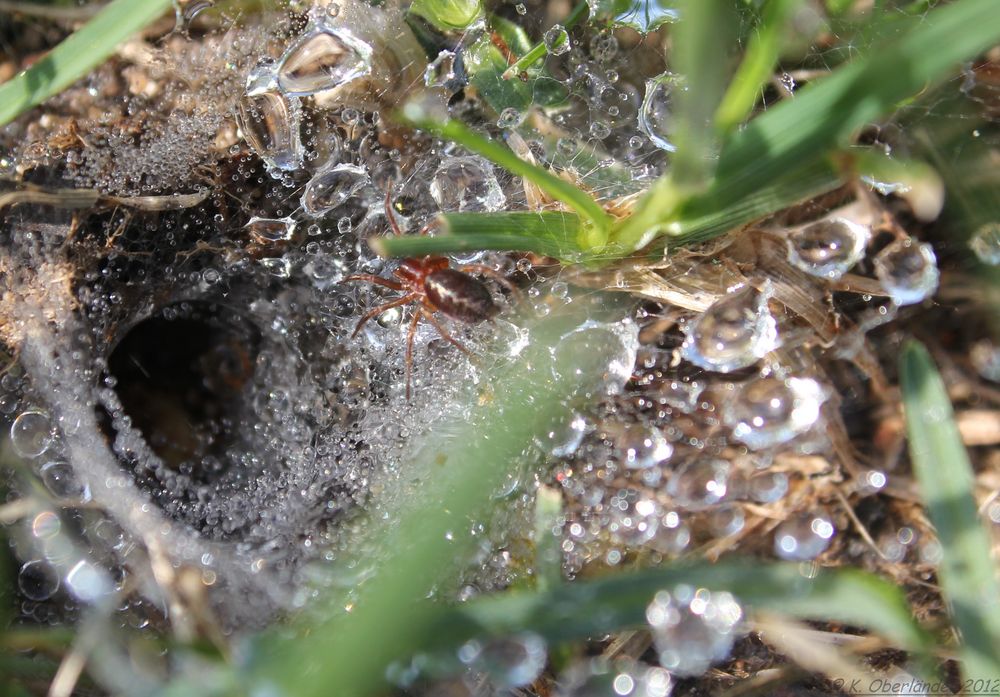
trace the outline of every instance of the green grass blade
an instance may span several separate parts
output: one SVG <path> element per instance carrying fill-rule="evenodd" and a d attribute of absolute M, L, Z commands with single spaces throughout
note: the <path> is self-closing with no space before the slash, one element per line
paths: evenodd
<path fill-rule="evenodd" d="M 657 591 L 683 584 L 731 592 L 750 609 L 780 613 L 802 619 L 834 621 L 865 628 L 885 636 L 896 645 L 926 660 L 934 643 L 933 638 L 914 621 L 903 592 L 892 583 L 862 571 L 850 569 L 822 569 L 815 578 L 805 578 L 799 565 L 783 563 L 764 564 L 750 561 L 724 562 L 713 564 L 675 565 L 629 573 L 615 573 L 593 580 L 581 580 L 556 586 L 545 592 L 509 592 L 444 610 L 433 620 L 425 641 L 440 648 L 455 646 L 474 636 L 497 636 L 524 631 L 536 632 L 553 644 L 645 625 L 645 609 Z"/>
<path fill-rule="evenodd" d="M 716 127 L 722 134 L 731 131 L 748 117 L 774 70 L 780 54 L 782 37 L 787 27 L 788 21 L 801 4 L 803 0 L 769 0 L 764 9 L 760 27 L 752 39 L 744 57 L 715 115 Z"/>
<path fill-rule="evenodd" d="M 522 73 L 548 54 L 548 46 L 543 42 L 538 42 L 526 53 L 505 71 L 502 76 L 504 80 L 509 80 Z M 570 29 L 588 16 L 589 4 L 584 0 L 576 5 L 561 25 L 566 29 Z M 562 41 L 556 44 L 561 45 Z"/>
<path fill-rule="evenodd" d="M 972 492 L 974 485 L 972 468 L 953 418 L 952 408 L 943 383 L 926 349 L 914 340 L 904 347 L 901 358 L 900 375 L 912 464 L 931 520 L 936 529 L 943 553 L 939 574 L 943 591 L 951 607 L 955 624 L 963 638 L 959 653 L 964 677 L 971 680 L 1000 678 L 1000 585 L 997 581 L 997 564 L 992 560 L 990 537 L 980 522 Z"/>
<path fill-rule="evenodd" d="M 580 228 L 579 219 L 576 215 L 556 212 L 504 212 L 487 214 L 471 213 L 442 214 L 443 233 L 433 237 L 425 236 L 382 237 L 370 240 L 369 244 L 380 256 L 401 257 L 456 253 L 480 249 L 503 251 L 527 251 L 563 259 L 573 259 L 581 256 L 577 239 Z"/>
<path fill-rule="evenodd" d="M 995 0 L 960 0 L 955 3 L 932 11 L 919 23 L 897 40 L 874 50 L 870 55 L 844 66 L 828 77 L 797 92 L 795 99 L 784 102 L 753 121 L 727 141 L 721 153 L 714 190 L 731 201 L 746 195 L 760 186 L 807 162 L 823 156 L 832 148 L 847 145 L 858 129 L 886 114 L 958 65 L 1000 41 L 1000 27 Z"/>
<path fill-rule="evenodd" d="M 683 191 L 703 189 L 710 176 L 718 143 L 711 127 L 713 116 L 724 94 L 729 76 L 727 57 L 735 46 L 736 21 L 731 0 L 687 0 L 681 7 L 681 20 L 673 25 L 671 33 L 674 47 L 671 55 L 675 70 L 684 76 L 685 88 L 677 94 L 675 141 L 678 147 L 671 163 L 671 178 L 675 186 Z"/>
<path fill-rule="evenodd" d="M 171 7 L 171 0 L 113 0 L 82 28 L 72 34 L 50 52 L 25 71 L 0 86 L 0 126 L 7 124 L 21 113 L 66 88 L 108 58 L 124 40 L 160 16 Z"/>
<path fill-rule="evenodd" d="M 1000 27 L 995 0 L 962 0 L 932 11 L 897 39 L 874 50 L 870 54 L 836 70 L 832 75 L 798 91 L 794 100 L 788 100 L 751 121 L 744 129 L 732 134 L 723 145 L 714 181 L 708 191 L 689 199 L 665 178 L 658 180 L 639 204 L 633 215 L 612 232 L 612 238 L 625 247 L 637 248 L 650 242 L 657 234 L 677 234 L 683 211 L 730 207 L 795 170 L 817 164 L 832 150 L 847 145 L 859 128 L 894 110 L 903 101 L 915 95 L 960 63 L 1000 41 Z"/>
<path fill-rule="evenodd" d="M 563 515 L 563 500 L 561 491 L 547 486 L 539 486 L 536 494 L 534 528 L 534 544 L 535 548 L 534 573 L 536 584 L 535 588 L 539 591 L 547 591 L 561 584 L 563 552 L 561 546 L 561 525 L 560 520 Z"/>
<path fill-rule="evenodd" d="M 411 103 L 404 110 L 404 115 L 411 123 L 444 139 L 457 143 L 515 174 L 533 183 L 555 199 L 564 203 L 590 222 L 599 236 L 605 234 L 610 224 L 610 218 L 600 206 L 585 192 L 542 168 L 521 159 L 507 147 L 490 138 L 479 135 L 460 122 L 452 119 L 440 121 L 430 116 L 419 106 Z"/>

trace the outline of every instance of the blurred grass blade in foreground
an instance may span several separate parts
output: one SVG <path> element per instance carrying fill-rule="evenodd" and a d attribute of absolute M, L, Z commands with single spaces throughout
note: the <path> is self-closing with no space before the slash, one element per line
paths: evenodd
<path fill-rule="evenodd" d="M 943 593 L 951 608 L 955 624 L 961 635 L 960 660 L 964 678 L 972 680 L 1000 678 L 1000 586 L 997 581 L 997 566 L 992 557 L 989 535 L 980 522 L 972 494 L 975 484 L 972 468 L 953 417 L 952 408 L 943 383 L 926 349 L 912 340 L 904 348 L 900 361 L 901 384 L 912 463 L 929 516 L 936 529 L 942 550 L 939 578 Z"/>

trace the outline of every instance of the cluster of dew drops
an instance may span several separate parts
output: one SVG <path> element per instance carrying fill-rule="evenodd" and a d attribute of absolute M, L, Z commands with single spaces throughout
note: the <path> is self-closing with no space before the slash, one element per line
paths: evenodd
<path fill-rule="evenodd" d="M 830 448 L 824 427 L 835 391 L 808 371 L 776 361 L 788 322 L 778 317 L 770 279 L 732 286 L 702 312 L 683 316 L 675 345 L 636 342 L 640 327 L 658 316 L 646 306 L 631 319 L 618 347 L 599 353 L 613 362 L 628 358 L 627 370 L 609 370 L 599 403 L 573 413 L 534 443 L 552 465 L 541 479 L 562 492 L 566 505 L 559 527 L 566 574 L 572 576 L 590 564 L 619 565 L 638 554 L 675 559 L 699 544 L 739 536 L 746 523 L 744 505 L 776 505 L 792 492 L 790 474 L 775 465 L 783 454 L 818 454 Z M 479 157 L 441 143 L 402 184 L 396 176 L 401 154 L 375 145 L 379 116 L 364 105 L 334 105 L 324 123 L 315 97 L 364 80 L 387 80 L 383 53 L 398 50 L 378 44 L 365 28 L 348 23 L 336 4 L 310 11 L 307 25 L 277 60 L 264 59 L 251 69 L 234 112 L 240 135 L 273 179 L 290 190 L 298 173 L 309 172 L 293 210 L 253 215 L 245 225 L 251 239 L 266 251 L 255 260 L 259 271 L 279 283 L 303 272 L 325 301 L 343 304 L 342 333 L 361 315 L 355 299 L 338 285 L 351 272 L 378 273 L 388 268 L 357 244 L 361 231 L 376 225 L 383 231 L 382 191 L 411 196 L 408 206 L 426 211 L 499 211 L 525 204 L 516 182 Z M 672 143 L 671 101 L 685 81 L 669 71 L 639 82 L 621 75 L 625 62 L 613 34 L 598 31 L 584 47 L 558 24 L 543 34 L 550 56 L 566 69 L 573 108 L 553 117 L 567 134 L 550 154 L 551 162 L 570 163 L 588 148 L 610 154 L 593 164 L 622 163 L 630 181 L 608 195 L 624 195 L 641 189 L 668 166 Z M 733 595 L 681 585 L 651 597 L 646 616 L 660 665 L 588 661 L 572 666 L 559 681 L 563 695 L 669 695 L 676 676 L 697 676 L 728 656 L 742 628 L 743 610 Z M 874 234 L 868 223 L 835 213 L 782 231 L 787 263 L 819 284 L 834 283 L 860 265 L 869 270 L 889 301 L 879 312 L 885 322 L 899 307 L 921 303 L 935 292 L 940 278 L 933 248 L 903 234 L 868 257 Z M 47 510 L 30 517 L 31 548 L 22 549 L 18 586 L 37 619 L 63 587 L 80 603 L 106 596 L 119 582 L 92 553 L 84 559 L 59 534 L 60 518 Z M 44 408 L 26 403 L 20 378 L 12 372 L 0 379 L 0 411 L 11 420 L 10 445 L 18 456 L 33 463 L 41 482 L 56 500 L 88 505 L 93 492 L 78 483 L 71 464 L 58 457 L 58 432 Z M 548 662 L 545 642 L 533 634 L 492 641 L 473 641 L 460 648 L 457 659 L 501 688 L 525 687 L 538 678 Z M 810 563 L 829 548 L 837 532 L 833 515 L 822 509 L 802 511 L 795 511 L 771 532 L 773 554 L 782 559 Z M 461 52 L 476 36 L 474 31 L 427 63 L 421 86 L 453 98 L 466 84 Z M 564 281 L 530 287 L 527 298 L 539 313 L 554 304 L 579 302 Z M 972 249 L 985 263 L 1000 263 L 1000 228 L 986 226 L 973 237 Z M 503 135 L 518 132 L 527 115 L 507 108 L 488 127 Z M 497 263 L 507 272 L 530 273 L 530 264 L 494 255 L 472 255 L 463 260 Z M 110 520 L 96 536 L 116 550 L 133 543 Z M 348 244 L 320 253 L 318 241 L 330 220 Z M 886 485 L 885 473 L 869 470 L 857 490 L 871 493 Z M 1000 379 L 1000 359 L 992 347 L 982 347 L 980 364 Z M 417 667 L 395 667 L 399 684 L 409 685 L 421 675 Z M 399 324 L 400 310 L 390 310 L 377 319 L 384 328 Z M 199 279 L 209 287 L 219 282 L 222 272 L 208 268 Z M 307 228 L 305 255 L 288 247 Z M 272 401 L 287 402 L 291 395 L 270 393 Z M 322 124 L 335 121 L 340 128 L 325 130 Z"/>

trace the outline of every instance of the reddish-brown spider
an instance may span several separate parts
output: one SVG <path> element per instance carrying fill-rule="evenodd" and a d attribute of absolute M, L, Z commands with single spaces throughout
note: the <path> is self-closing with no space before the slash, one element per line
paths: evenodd
<path fill-rule="evenodd" d="M 362 316 L 351 336 L 355 337 L 367 322 L 388 309 L 414 303 L 418 303 L 408 330 L 405 356 L 406 376 L 406 398 L 410 399 L 411 389 L 413 343 L 418 324 L 421 317 L 431 323 L 442 337 L 467 355 L 473 355 L 448 332 L 434 316 L 437 311 L 453 320 L 468 324 L 474 324 L 493 319 L 500 310 L 484 283 L 470 275 L 470 271 L 491 277 L 515 294 L 516 290 L 510 282 L 492 268 L 478 264 L 468 264 L 452 269 L 450 260 L 441 256 L 430 255 L 421 257 L 404 259 L 392 273 L 399 280 L 393 280 L 369 274 L 352 275 L 343 280 L 350 282 L 364 281 L 405 293 L 401 297 L 374 308 Z M 385 207 L 390 226 L 396 235 L 403 235 L 391 207 L 390 195 L 387 191 Z"/>

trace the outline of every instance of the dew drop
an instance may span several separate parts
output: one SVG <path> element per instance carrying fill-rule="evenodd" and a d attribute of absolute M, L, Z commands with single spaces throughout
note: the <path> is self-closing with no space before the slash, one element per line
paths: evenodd
<path fill-rule="evenodd" d="M 587 429 L 587 421 L 578 414 L 574 414 L 570 419 L 547 430 L 545 434 L 536 438 L 536 442 L 543 451 L 554 457 L 568 457 L 577 451 L 582 442 Z"/>
<path fill-rule="evenodd" d="M 19 456 L 25 458 L 34 458 L 43 454 L 50 446 L 54 440 L 52 426 L 49 416 L 46 412 L 35 409 L 23 411 L 12 423 L 10 433 L 12 447 Z"/>
<path fill-rule="evenodd" d="M 430 186 L 430 193 L 441 210 L 447 212 L 490 212 L 499 210 L 506 204 L 506 199 L 496 178 L 491 164 L 481 158 L 469 156 L 470 157 L 449 157 L 442 162 L 433 176 Z"/>
<path fill-rule="evenodd" d="M 339 164 L 324 169 L 315 174 L 306 185 L 301 200 L 303 210 L 310 216 L 321 217 L 340 206 L 371 183 L 368 173 L 364 168 L 351 164 Z"/>
<path fill-rule="evenodd" d="M 722 459 L 706 459 L 698 458 L 689 460 L 673 471 L 668 482 L 666 490 L 668 495 L 680 506 L 693 510 L 705 508 L 720 502 L 727 493 L 730 464 Z"/>
<path fill-rule="evenodd" d="M 815 380 L 808 378 L 787 378 L 766 377 L 756 379 L 739 387 L 736 395 L 723 405 L 723 421 L 733 432 L 733 437 L 753 450 L 760 450 L 786 442 L 810 429 L 819 419 L 821 406 L 826 398 L 826 392 Z"/>
<path fill-rule="evenodd" d="M 70 465 L 64 461 L 53 461 L 47 463 L 41 468 L 40 475 L 43 483 L 52 495 L 59 499 L 69 501 L 77 501 L 83 503 L 89 502 L 91 498 L 90 488 L 79 483 Z"/>
<path fill-rule="evenodd" d="M 681 349 L 681 357 L 702 368 L 720 372 L 729 372 L 752 365 L 778 346 L 777 324 L 768 307 L 768 300 L 771 294 L 770 283 L 766 282 L 764 290 L 759 291 L 749 285 L 715 302 L 691 324 Z"/>
<path fill-rule="evenodd" d="M 522 122 L 524 117 L 522 113 L 513 107 L 507 107 L 500 114 L 497 123 L 497 127 L 505 130 L 517 128 Z"/>
<path fill-rule="evenodd" d="M 623 456 L 622 463 L 627 469 L 646 469 L 662 463 L 672 455 L 674 449 L 667 441 L 660 430 L 654 427 L 636 424 L 627 426 L 618 442 L 618 447 Z"/>
<path fill-rule="evenodd" d="M 571 47 L 568 32 L 562 25 L 556 24 L 546 31 L 543 36 L 543 40 L 546 48 L 549 54 L 556 56 L 562 55 L 569 51 Z"/>
<path fill-rule="evenodd" d="M 987 223 L 976 230 L 969 242 L 969 246 L 982 263 L 994 266 L 1000 265 L 1000 223 Z"/>
<path fill-rule="evenodd" d="M 358 78 L 370 74 L 372 67 L 372 47 L 345 28 L 334 28 L 321 24 L 303 36 L 286 51 L 277 68 L 278 85 L 284 93 L 299 96 L 309 95 L 338 87 Z"/>
<path fill-rule="evenodd" d="M 843 218 L 832 218 L 814 223 L 790 233 L 787 239 L 789 261 L 796 267 L 813 276 L 835 279 L 839 278 L 862 258 L 870 236 L 870 231 L 867 227 Z"/>
<path fill-rule="evenodd" d="M 245 227 L 256 242 L 266 245 L 277 242 L 290 240 L 295 232 L 296 222 L 290 218 L 272 219 L 268 218 L 252 217 Z"/>
<path fill-rule="evenodd" d="M 271 66 L 263 65 L 254 70 L 248 79 L 246 93 L 238 102 L 236 116 L 237 124 L 250 147 L 269 165 L 280 170 L 289 171 L 297 169 L 301 166 L 303 154 L 300 131 L 300 108 L 297 98 L 289 98 L 277 91 Z"/>
<path fill-rule="evenodd" d="M 474 670 L 486 673 L 497 686 L 507 688 L 524 687 L 531 684 L 540 675 L 546 664 L 547 652 L 545 641 L 536 634 L 527 632 L 504 638 L 494 639 L 483 642 L 475 640 L 467 643 L 460 648 L 458 654 L 461 661 Z"/>
<path fill-rule="evenodd" d="M 46 561 L 38 559 L 27 562 L 21 568 L 18 574 L 18 586 L 24 596 L 30 600 L 41 601 L 49 599 L 58 591 L 60 583 L 59 578 L 50 564 Z"/>
<path fill-rule="evenodd" d="M 676 93 L 684 88 L 683 78 L 675 74 L 666 72 L 645 81 L 645 94 L 638 115 L 638 125 L 641 131 L 646 134 L 655 146 L 669 152 L 675 151 L 676 147 L 672 141 L 674 126 L 673 115 L 673 102 Z"/>
<path fill-rule="evenodd" d="M 790 518 L 780 525 L 775 532 L 774 543 L 775 553 L 783 559 L 795 561 L 808 561 L 814 559 L 828 548 L 835 533 L 832 521 L 824 512 L 798 514 Z"/>
<path fill-rule="evenodd" d="M 570 380 L 580 394 L 600 394 L 609 395 L 619 393 L 630 378 L 634 367 L 638 346 L 638 327 L 632 322 L 613 323 L 609 324 L 588 320 L 574 330 L 564 335 L 553 349 L 554 367 L 554 378 Z"/>
<path fill-rule="evenodd" d="M 928 243 L 917 243 L 907 239 L 901 239 L 894 242 L 881 251 L 875 258 L 874 263 L 876 275 L 893 302 L 898 305 L 909 305 L 919 303 L 933 294 L 938 287 L 939 275 L 935 253 Z"/>
<path fill-rule="evenodd" d="M 646 619 L 652 631 L 661 666 L 674 674 L 682 676 L 700 676 L 712 665 L 728 657 L 734 644 L 736 628 L 742 617 L 742 608 L 731 594 L 724 592 L 711 592 L 705 589 L 694 589 L 688 586 L 678 586 L 671 592 L 659 591 L 646 609 Z"/>
<path fill-rule="evenodd" d="M 781 472 L 763 472 L 751 476 L 747 484 L 747 495 L 749 499 L 758 503 L 767 504 L 776 502 L 785 496 L 789 487 L 788 476 Z"/>

